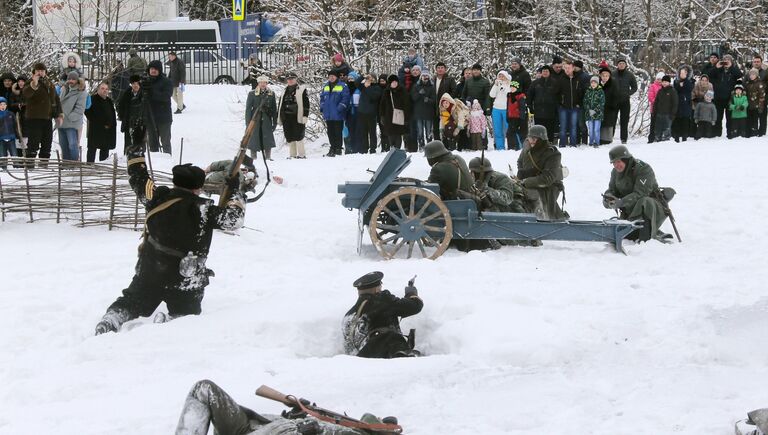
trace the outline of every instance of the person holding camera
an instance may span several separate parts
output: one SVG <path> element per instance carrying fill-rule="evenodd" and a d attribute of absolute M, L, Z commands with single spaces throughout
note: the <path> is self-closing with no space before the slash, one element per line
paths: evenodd
<path fill-rule="evenodd" d="M 42 63 L 35 63 L 29 85 L 23 89 L 22 94 L 26 102 L 26 126 L 28 130 L 28 143 L 26 157 L 45 159 L 50 159 L 53 134 L 53 127 L 50 120 L 55 119 L 57 125 L 61 125 L 64 119 L 60 101 L 53 85 L 47 76 L 47 67 Z"/>
<path fill-rule="evenodd" d="M 149 63 L 147 71 L 148 75 L 144 77 L 141 84 L 144 94 L 144 103 L 146 108 L 144 112 L 144 125 L 146 126 L 150 151 L 155 152 L 159 151 L 162 142 L 162 153 L 172 154 L 171 135 L 172 115 L 171 100 L 173 93 L 173 85 L 163 72 L 162 61 L 154 60 Z"/>
<path fill-rule="evenodd" d="M 742 78 L 743 74 L 739 68 L 734 63 L 731 55 L 724 55 L 722 61 L 719 61 L 715 67 L 710 70 L 709 77 L 712 82 L 715 96 L 714 101 L 717 111 L 717 120 L 713 130 L 715 136 L 722 136 L 723 123 L 722 122 L 724 115 L 726 120 L 726 133 L 729 138 L 732 130 L 731 121 L 731 115 L 729 109 L 729 104 L 731 95 L 738 80 Z"/>

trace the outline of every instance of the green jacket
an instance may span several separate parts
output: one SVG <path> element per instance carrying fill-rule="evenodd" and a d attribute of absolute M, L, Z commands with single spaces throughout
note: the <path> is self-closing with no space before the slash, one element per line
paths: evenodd
<path fill-rule="evenodd" d="M 605 93 L 600 85 L 594 89 L 590 86 L 586 91 L 584 96 L 583 103 L 584 116 L 587 121 L 593 121 L 597 120 L 602 121 L 604 118 Z M 594 110 L 594 113 L 589 113 Z"/>
<path fill-rule="evenodd" d="M 567 218 L 567 214 L 563 212 L 557 202 L 560 192 L 564 190 L 560 150 L 545 141 L 533 147 L 526 141 L 525 147 L 519 156 L 517 164 L 518 168 L 517 176 L 522 182 L 525 188 L 537 190 L 547 219 L 555 220 Z"/>
<path fill-rule="evenodd" d="M 742 92 L 742 96 L 738 96 L 734 93 L 731 98 L 729 106 L 729 110 L 731 111 L 731 119 L 742 119 L 747 118 L 747 111 L 749 103 L 748 98 L 745 93 Z"/>
<path fill-rule="evenodd" d="M 649 237 L 654 237 L 666 218 L 661 202 L 650 196 L 658 187 L 654 172 L 650 165 L 638 159 L 630 158 L 624 171 L 620 173 L 613 168 L 608 190 L 604 193 L 610 194 L 622 200 L 621 217 L 628 220 L 645 220 L 649 222 L 652 231 Z"/>
<path fill-rule="evenodd" d="M 479 189 L 487 193 L 488 198 L 492 204 L 488 211 L 524 213 L 525 210 L 522 204 L 523 193 L 521 187 L 513 182 L 510 177 L 500 172 L 492 171 L 485 174 L 482 184 Z"/>
<path fill-rule="evenodd" d="M 428 182 L 440 184 L 440 195 L 443 200 L 451 200 L 458 199 L 458 189 L 466 191 L 470 191 L 473 184 L 473 179 L 465 161 L 462 157 L 450 153 L 440 157 L 432 167 L 428 180 Z"/>
<path fill-rule="evenodd" d="M 490 91 L 492 87 L 490 81 L 486 78 L 481 76 L 479 77 L 472 77 L 466 80 L 460 98 L 463 101 L 468 101 L 470 108 L 474 99 L 478 100 L 484 110 L 490 110 L 491 108 Z"/>

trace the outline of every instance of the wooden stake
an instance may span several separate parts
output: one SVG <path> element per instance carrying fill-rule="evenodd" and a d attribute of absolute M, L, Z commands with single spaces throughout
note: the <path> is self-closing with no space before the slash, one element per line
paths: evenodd
<path fill-rule="evenodd" d="M 115 208 L 116 194 L 117 169 L 118 160 L 116 155 L 113 155 L 113 168 L 112 181 L 111 198 L 110 211 L 109 224 L 108 228 L 111 232 L 113 225 L 113 220 Z"/>
<path fill-rule="evenodd" d="M 60 217 L 62 201 L 62 196 L 61 198 L 62 192 L 61 193 L 62 185 L 62 167 L 61 162 L 60 153 L 57 149 L 56 153 L 58 164 L 58 178 L 57 201 L 57 206 L 56 223 L 60 223 Z"/>
<path fill-rule="evenodd" d="M 0 218 L 2 222 L 5 222 L 5 211 L 4 206 L 5 202 L 4 201 L 3 188 L 2 181 L 2 177 L 0 177 Z"/>
<path fill-rule="evenodd" d="M 28 169 L 26 165 L 25 165 L 24 169 L 27 197 L 29 210 L 30 222 L 34 222 L 34 219 L 32 209 L 32 204 L 30 188 L 29 177 Z"/>
<path fill-rule="evenodd" d="M 81 220 L 81 225 L 84 225 L 84 200 L 83 177 L 83 165 L 81 164 L 77 166 L 79 166 L 79 174 L 80 194 L 80 198 Z"/>
<path fill-rule="evenodd" d="M 182 136 L 181 141 L 179 159 L 179 165 L 183 164 L 183 159 L 182 161 L 184 146 L 184 139 Z"/>

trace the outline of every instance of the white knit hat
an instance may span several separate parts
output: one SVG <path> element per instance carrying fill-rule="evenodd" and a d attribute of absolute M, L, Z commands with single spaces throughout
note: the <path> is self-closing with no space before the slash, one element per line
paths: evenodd
<path fill-rule="evenodd" d="M 498 78 L 498 75 L 503 75 L 507 80 L 511 80 L 512 78 L 510 74 L 505 70 L 500 70 L 497 76 Z"/>
<path fill-rule="evenodd" d="M 658 80 L 662 80 L 662 78 L 666 75 L 662 72 L 658 72 L 655 77 L 657 81 Z"/>

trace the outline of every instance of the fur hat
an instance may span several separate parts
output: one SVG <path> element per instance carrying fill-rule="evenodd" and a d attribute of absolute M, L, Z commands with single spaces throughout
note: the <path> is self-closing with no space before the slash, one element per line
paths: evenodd
<path fill-rule="evenodd" d="M 584 64 L 581 60 L 577 60 L 573 62 L 574 67 L 581 68 L 579 69 L 584 69 Z"/>
<path fill-rule="evenodd" d="M 563 62 L 563 58 L 557 55 L 553 55 L 552 60 L 552 64 L 562 64 Z"/>
<path fill-rule="evenodd" d="M 204 170 L 189 163 L 181 165 L 177 165 L 172 168 L 173 180 L 173 185 L 191 190 L 200 189 L 205 184 L 205 174 Z"/>
<path fill-rule="evenodd" d="M 68 73 L 66 77 L 67 80 L 75 80 L 75 81 L 79 80 L 80 76 L 77 71 L 72 71 Z"/>
<path fill-rule="evenodd" d="M 381 74 L 378 76 L 378 80 L 380 81 L 382 80 L 387 81 L 388 77 L 386 74 Z"/>
<path fill-rule="evenodd" d="M 399 78 L 397 75 L 393 74 L 387 77 L 387 85 L 389 85 L 393 82 L 398 82 L 399 84 Z"/>
<path fill-rule="evenodd" d="M 663 75 L 662 79 L 661 77 L 661 82 L 666 82 L 671 83 L 671 77 L 668 75 Z"/>
<path fill-rule="evenodd" d="M 550 74 L 554 72 L 553 71 L 550 65 L 544 65 L 539 68 L 539 72 L 543 72 L 545 70 L 549 72 Z"/>
<path fill-rule="evenodd" d="M 141 82 L 141 76 L 136 74 L 132 74 L 129 79 L 129 83 Z"/>
<path fill-rule="evenodd" d="M 16 81 L 16 79 L 13 75 L 13 74 L 9 72 L 6 72 L 1 75 L 0 76 L 0 81 L 8 80 L 15 81 Z"/>
<path fill-rule="evenodd" d="M 153 68 L 157 70 L 158 72 L 162 73 L 163 71 L 163 66 L 161 61 L 159 60 L 154 60 L 150 62 L 149 63 L 147 67 L 147 72 L 149 72 L 149 70 Z"/>

